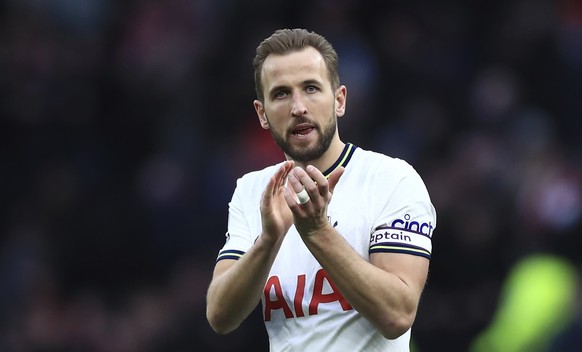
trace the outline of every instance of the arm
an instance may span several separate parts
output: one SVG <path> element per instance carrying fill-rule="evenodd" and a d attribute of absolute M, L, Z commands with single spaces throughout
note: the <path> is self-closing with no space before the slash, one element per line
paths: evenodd
<path fill-rule="evenodd" d="M 221 260 L 216 264 L 213 275 L 207 294 L 207 306 L 206 315 L 211 326 L 216 332 L 225 334 L 237 328 L 256 306 L 260 300 L 267 277 L 284 237 L 292 223 L 292 216 L 283 196 L 287 174 L 293 166 L 293 162 L 285 162 L 270 180 L 261 199 L 262 232 L 256 242 L 240 260 Z"/>
<path fill-rule="evenodd" d="M 356 310 L 373 323 L 386 338 L 395 339 L 407 331 L 411 326 L 415 317 L 419 301 L 427 276 L 429 263 L 428 259 L 407 254 L 385 253 L 375 253 L 370 255 L 370 263 L 360 257 L 335 229 L 329 226 L 309 236 L 303 237 L 304 242 L 326 271 L 344 296 Z"/>
<path fill-rule="evenodd" d="M 311 200 L 303 205 L 298 205 L 294 200 L 290 191 L 286 193 L 286 200 L 294 216 L 295 225 L 306 245 L 353 307 L 375 325 L 386 338 L 394 339 L 406 332 L 413 323 L 422 291 L 426 281 L 429 263 L 428 259 L 407 254 L 385 253 L 372 253 L 369 262 L 362 258 L 327 221 L 327 206 L 331 200 L 332 192 L 342 173 L 341 169 L 331 175 L 328 180 L 315 168 L 307 167 L 305 171 L 296 167 L 289 177 L 290 184 L 296 192 L 304 187 L 309 193 Z"/>

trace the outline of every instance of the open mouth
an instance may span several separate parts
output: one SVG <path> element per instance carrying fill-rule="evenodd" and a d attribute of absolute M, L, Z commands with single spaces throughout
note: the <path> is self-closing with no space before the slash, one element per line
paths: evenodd
<path fill-rule="evenodd" d="M 292 131 L 292 134 L 296 136 L 305 136 L 307 135 L 315 129 L 312 125 L 303 124 L 299 124 L 301 125 L 297 125 Z"/>

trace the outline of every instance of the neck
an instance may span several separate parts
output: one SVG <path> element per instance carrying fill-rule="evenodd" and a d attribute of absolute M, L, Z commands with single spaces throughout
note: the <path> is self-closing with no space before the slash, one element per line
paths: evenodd
<path fill-rule="evenodd" d="M 332 166 L 337 160 L 340 156 L 346 144 L 337 137 L 330 145 L 330 146 L 327 150 L 320 158 L 306 162 L 301 162 L 295 161 L 295 165 L 305 169 L 308 165 L 312 165 L 322 172 L 323 172 Z M 287 160 L 292 160 L 287 155 L 286 156 Z"/>

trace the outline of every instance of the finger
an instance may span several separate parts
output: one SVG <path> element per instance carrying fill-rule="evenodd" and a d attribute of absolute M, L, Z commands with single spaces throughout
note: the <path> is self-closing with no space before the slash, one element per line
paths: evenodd
<path fill-rule="evenodd" d="M 302 186 L 311 194 L 317 191 L 317 186 L 316 181 L 312 179 L 312 178 L 305 170 L 300 167 L 296 167 L 292 170 L 291 174 L 293 174 L 297 179 Z M 316 172 L 320 172 L 318 170 L 314 168 Z"/>
<path fill-rule="evenodd" d="M 318 187 L 316 183 L 306 171 L 299 167 L 295 167 L 292 172 L 302 186 L 300 190 L 297 195 L 298 201 L 301 204 L 305 204 L 311 200 L 316 201 L 317 198 L 320 197 L 320 193 L 318 191 Z"/>
<path fill-rule="evenodd" d="M 304 189 L 304 187 L 303 183 L 299 180 L 295 171 L 298 168 L 294 168 L 288 175 L 288 186 L 296 193 L 298 193 Z"/>
<path fill-rule="evenodd" d="M 269 180 L 267 185 L 263 194 L 263 198 L 266 203 L 264 204 L 270 204 L 271 199 L 278 193 L 280 189 L 284 188 L 286 182 L 287 176 L 292 169 L 294 164 L 292 161 L 285 161 L 281 166 Z"/>
<path fill-rule="evenodd" d="M 297 208 L 301 205 L 302 205 L 299 201 L 297 197 L 297 192 L 293 191 L 292 187 L 286 187 L 283 194 L 286 202 L 290 209 L 294 212 L 295 212 Z"/>
<path fill-rule="evenodd" d="M 339 181 L 340 177 L 344 174 L 345 168 L 341 166 L 332 171 L 328 178 L 329 186 L 329 190 L 332 194 L 335 188 L 335 187 Z"/>
<path fill-rule="evenodd" d="M 321 196 L 326 196 L 329 192 L 328 180 L 327 179 L 317 168 L 309 164 L 306 168 L 306 172 L 316 185 L 318 191 Z"/>
<path fill-rule="evenodd" d="M 272 200 L 274 196 L 275 191 L 277 182 L 277 174 L 274 174 L 269 180 L 269 181 L 262 194 L 261 203 L 261 208 L 269 208 L 271 205 Z"/>
<path fill-rule="evenodd" d="M 274 176 L 276 178 L 276 182 L 275 187 L 273 190 L 273 194 L 275 194 L 280 189 L 284 188 L 286 184 L 287 180 L 287 177 L 289 173 L 292 169 L 294 165 L 294 161 L 285 161 L 281 166 L 276 172 Z"/>
<path fill-rule="evenodd" d="M 287 179 L 289 174 L 290 173 L 294 166 L 294 162 L 292 161 L 286 161 L 282 166 L 282 172 L 279 186 L 284 187 L 285 187 L 287 183 Z"/>
<path fill-rule="evenodd" d="M 293 192 L 293 197 L 297 203 L 302 205 L 308 202 L 310 198 L 309 194 L 306 188 L 296 176 L 294 172 L 291 172 L 288 177 L 288 189 Z"/>

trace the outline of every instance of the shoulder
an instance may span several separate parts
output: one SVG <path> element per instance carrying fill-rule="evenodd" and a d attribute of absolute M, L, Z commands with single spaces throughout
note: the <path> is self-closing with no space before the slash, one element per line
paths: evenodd
<path fill-rule="evenodd" d="M 243 175 L 236 180 L 236 183 L 230 204 L 233 205 L 237 204 L 241 207 L 246 208 L 247 206 L 254 207 L 260 202 L 260 198 L 264 191 L 267 184 L 268 184 L 269 180 L 279 167 L 280 163 L 266 167 L 263 169 L 249 172 Z"/>
<path fill-rule="evenodd" d="M 379 152 L 358 148 L 355 152 L 353 157 L 354 167 L 363 171 L 365 170 L 372 175 L 385 174 L 389 174 L 398 178 L 402 178 L 410 174 L 416 174 L 416 170 L 405 160 L 389 156 Z"/>
<path fill-rule="evenodd" d="M 277 164 L 268 166 L 262 169 L 258 170 L 251 171 L 241 176 L 237 181 L 237 188 L 252 188 L 259 187 L 263 188 L 268 182 L 270 178 L 276 171 L 280 166 L 282 162 Z"/>

